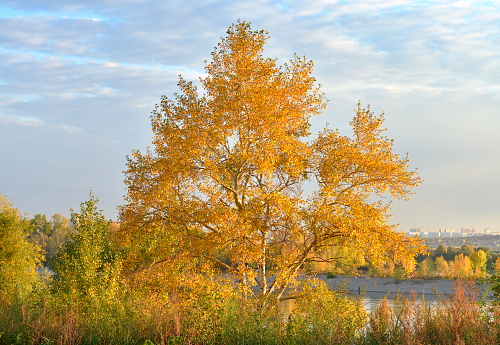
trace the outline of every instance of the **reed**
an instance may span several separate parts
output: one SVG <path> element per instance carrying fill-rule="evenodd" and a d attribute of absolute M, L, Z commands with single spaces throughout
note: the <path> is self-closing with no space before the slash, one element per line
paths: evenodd
<path fill-rule="evenodd" d="M 416 295 L 409 299 L 399 298 L 392 309 L 385 299 L 369 317 L 365 317 L 358 301 L 347 298 L 335 292 L 331 292 L 315 299 L 296 304 L 296 309 L 287 318 L 277 309 L 263 314 L 252 303 L 244 303 L 235 295 L 218 298 L 201 297 L 190 301 L 183 300 L 180 295 L 172 294 L 165 298 L 138 291 L 129 292 L 112 300 L 83 306 L 79 301 L 41 293 L 27 300 L 0 303 L 0 344 L 61 344 L 65 345 L 94 344 L 126 344 L 149 345 L 200 344 L 349 344 L 357 345 L 392 344 L 424 345 L 429 344 L 445 345 L 466 344 L 498 344 L 500 339 L 500 307 L 493 305 L 482 305 L 477 303 L 478 291 L 471 283 L 456 281 L 452 295 L 437 300 L 437 305 L 431 306 L 424 301 L 417 300 Z"/>
<path fill-rule="evenodd" d="M 405 299 L 396 302 L 396 308 L 390 309 L 385 299 L 370 316 L 369 324 L 360 337 L 353 342 L 357 344 L 402 344 L 415 345 L 434 344 L 438 345 L 475 344 L 499 344 L 500 309 L 495 305 L 483 306 L 478 301 L 479 290 L 475 288 L 472 282 L 459 281 L 454 282 L 453 293 L 445 298 L 438 297 L 437 306 L 432 306 L 424 301 L 418 301 L 415 294 L 411 300 Z"/>

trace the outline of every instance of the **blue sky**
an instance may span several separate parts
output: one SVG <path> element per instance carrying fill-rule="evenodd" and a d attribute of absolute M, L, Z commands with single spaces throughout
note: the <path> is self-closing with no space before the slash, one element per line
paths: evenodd
<path fill-rule="evenodd" d="M 16 207 L 32 216 L 37 213 L 69 215 L 69 210 L 88 198 L 89 189 L 100 198 L 100 205 L 106 217 L 116 219 L 116 206 L 123 203 L 125 158 L 134 149 L 144 150 L 151 141 L 149 114 L 162 95 L 173 96 L 179 74 L 194 82 L 204 74 L 204 63 L 229 26 L 239 19 L 251 22 L 254 29 L 267 29 L 271 37 L 264 54 L 284 63 L 296 53 L 316 62 L 314 74 L 330 102 L 323 116 L 312 119 L 313 131 L 321 130 L 326 124 L 349 134 L 349 122 L 359 100 L 377 113 L 386 112 L 387 136 L 394 138 L 396 152 L 409 154 L 411 166 L 416 167 L 424 181 L 410 202 L 395 202 L 392 212 L 402 231 L 417 226 L 434 232 L 443 227 L 500 230 L 500 8 L 491 1 L 415 1 L 394 0 L 348 1 L 305 0 L 201 1 L 100 0 L 78 1 L 45 0 L 6 1 L 0 5 L 0 192 L 11 198 Z"/>

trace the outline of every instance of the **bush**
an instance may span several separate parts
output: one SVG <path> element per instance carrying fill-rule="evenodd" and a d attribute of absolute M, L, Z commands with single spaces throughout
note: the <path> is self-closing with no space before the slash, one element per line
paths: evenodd
<path fill-rule="evenodd" d="M 121 256 L 113 244 L 110 233 L 109 226 L 111 222 L 105 219 L 101 212 L 97 211 L 97 199 L 90 194 L 90 200 L 81 204 L 80 213 L 72 212 L 71 220 L 74 225 L 75 231 L 65 243 L 54 260 L 53 267 L 54 272 L 52 288 L 55 295 L 63 298 L 65 304 L 74 301 L 82 307 L 95 303 L 103 303 L 114 300 L 115 296 L 120 293 L 121 283 L 120 279 L 121 261 Z"/>
<path fill-rule="evenodd" d="M 13 207 L 11 202 L 4 196 L 0 193 L 0 299 L 7 303 L 12 303 L 17 299 L 22 299 L 27 297 L 37 280 L 36 268 L 40 265 L 43 256 L 39 248 L 26 240 L 26 220 L 20 214 L 18 210 Z"/>
<path fill-rule="evenodd" d="M 353 339 L 357 332 L 365 326 L 367 319 L 367 315 L 359 298 L 348 298 L 340 292 L 329 290 L 323 281 L 314 279 L 309 281 L 303 288 L 303 297 L 298 299 L 295 304 L 295 308 L 293 312 L 290 316 L 290 321 L 288 325 L 289 332 L 288 337 L 293 343 L 304 344 L 344 344 L 349 342 Z"/>
<path fill-rule="evenodd" d="M 358 344 L 393 344 L 424 345 L 485 344 L 499 344 L 500 309 L 496 307 L 482 308 L 477 301 L 478 289 L 474 288 L 472 282 L 466 283 L 458 280 L 454 285 L 454 293 L 445 299 L 438 297 L 437 306 L 432 307 L 424 302 L 417 302 L 415 294 L 410 302 L 406 299 L 397 301 L 394 309 L 389 308 L 386 300 L 371 314 L 368 326 L 357 341 Z"/>

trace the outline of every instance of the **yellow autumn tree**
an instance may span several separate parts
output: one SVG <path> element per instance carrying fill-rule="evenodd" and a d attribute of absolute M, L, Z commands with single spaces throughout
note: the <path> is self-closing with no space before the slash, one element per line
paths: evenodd
<path fill-rule="evenodd" d="M 476 252 L 472 252 L 469 257 L 470 258 L 471 266 L 472 270 L 473 270 L 475 275 L 479 277 L 484 276 L 486 271 L 486 267 L 487 257 L 486 253 L 482 250 L 481 249 Z"/>
<path fill-rule="evenodd" d="M 463 279 L 467 279 L 472 276 L 472 270 L 471 261 L 469 257 L 470 256 L 465 256 L 463 255 L 465 254 L 461 253 L 460 254 L 455 256 L 454 260 L 453 271 L 452 269 L 453 275 L 454 277 Z"/>
<path fill-rule="evenodd" d="M 36 283 L 38 276 L 36 269 L 40 266 L 43 259 L 43 254 L 39 246 L 33 244 L 27 241 L 27 221 L 23 215 L 13 206 L 11 201 L 5 196 L 0 193 L 0 302 L 5 303 L 11 303 L 17 300 L 27 297 L 29 293 Z"/>
<path fill-rule="evenodd" d="M 376 115 L 359 105 L 351 125 L 354 133 L 352 137 L 343 136 L 336 130 L 325 129 L 315 138 L 311 138 L 309 117 L 320 114 L 327 105 L 324 96 L 312 75 L 313 63 L 297 56 L 281 67 L 275 59 L 265 58 L 262 54 L 268 35 L 265 31 L 253 31 L 247 22 L 239 22 L 232 25 L 212 54 L 212 61 L 206 63 L 206 77 L 200 79 L 204 94 L 200 95 L 196 86 L 180 77 L 178 85 L 180 91 L 173 100 L 164 97 L 152 113 L 153 148 L 143 153 L 134 151 L 128 162 L 125 181 L 127 188 L 126 203 L 121 208 L 121 231 L 124 243 L 130 248 L 132 266 L 138 272 L 154 272 L 158 277 L 162 266 L 181 272 L 182 279 L 188 279 L 188 269 L 218 267 L 236 279 L 243 299 L 255 298 L 261 308 L 294 296 L 293 291 L 298 286 L 296 275 L 306 263 L 319 260 L 335 261 L 334 257 L 324 257 L 321 252 L 331 246 L 355 246 L 369 261 L 379 264 L 390 260 L 404 264 L 411 272 L 415 254 L 423 249 L 418 240 L 394 231 L 394 225 L 388 224 L 389 197 L 406 200 L 420 180 L 415 171 L 410 170 L 407 156 L 402 157 L 392 152 L 392 141 L 384 136 L 383 115 Z M 227 260 L 221 260 L 217 253 L 224 252 Z M 284 296 L 288 286 L 290 293 Z"/>
<path fill-rule="evenodd" d="M 439 277 L 447 277 L 449 273 L 449 267 L 448 263 L 444 258 L 443 256 L 440 256 L 436 258 L 435 263 L 436 269 Z"/>

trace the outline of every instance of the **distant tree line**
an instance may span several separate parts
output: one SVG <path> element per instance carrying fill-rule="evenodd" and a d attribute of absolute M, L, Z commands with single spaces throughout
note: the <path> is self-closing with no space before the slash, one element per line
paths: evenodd
<path fill-rule="evenodd" d="M 424 238 L 423 241 L 428 247 L 435 248 L 441 244 L 447 248 L 452 246 L 456 247 L 460 247 L 464 245 L 468 245 L 474 247 L 489 247 L 492 251 L 496 251 L 500 250 L 500 235 L 486 234 L 477 234 L 464 237 L 438 237 Z"/>
<path fill-rule="evenodd" d="M 45 256 L 43 263 L 44 266 L 50 266 L 52 260 L 69 237 L 74 231 L 74 227 L 70 224 L 70 220 L 64 216 L 57 214 L 52 215 L 48 220 L 46 215 L 36 214 L 30 219 L 26 219 L 25 226 L 25 232 L 27 236 L 27 241 L 36 245 L 41 249 Z"/>
<path fill-rule="evenodd" d="M 216 47 L 205 67 L 206 77 L 200 78 L 201 94 L 194 84 L 180 77 L 174 99 L 164 96 L 151 114 L 152 147 L 144 152 L 134 151 L 127 159 L 125 178 L 126 192 L 124 204 L 119 207 L 120 226 L 118 230 L 97 208 L 97 198 L 92 195 L 69 220 L 59 215 L 24 217 L 5 197 L 0 198 L 0 344 L 183 344 L 314 344 L 351 343 L 365 327 L 369 318 L 359 298 L 330 290 L 325 282 L 310 275 L 305 278 L 298 272 L 337 271 L 345 267 L 354 274 L 360 269 L 372 274 L 400 276 L 430 272 L 431 258 L 417 263 L 414 256 L 427 251 L 421 240 L 393 230 L 396 225 L 390 223 L 390 200 L 407 200 L 422 180 L 410 166 L 408 155 L 397 155 L 384 127 L 384 114 L 377 115 L 359 102 L 351 122 L 352 136 L 327 128 L 312 136 L 310 118 L 321 113 L 328 103 L 312 74 L 313 62 L 296 55 L 283 65 L 261 53 L 269 37 L 265 30 L 252 30 L 249 23 L 237 21 Z M 475 274 L 484 270 L 485 251 L 477 251 L 477 258 L 461 253 L 451 263 L 440 257 L 456 272 L 467 261 Z M 291 300 L 296 301 L 292 317 L 286 318 L 279 306 Z M 49 265 L 53 272 L 37 275 L 39 265 Z M 314 188 L 313 193 L 305 193 L 306 185 Z"/>

